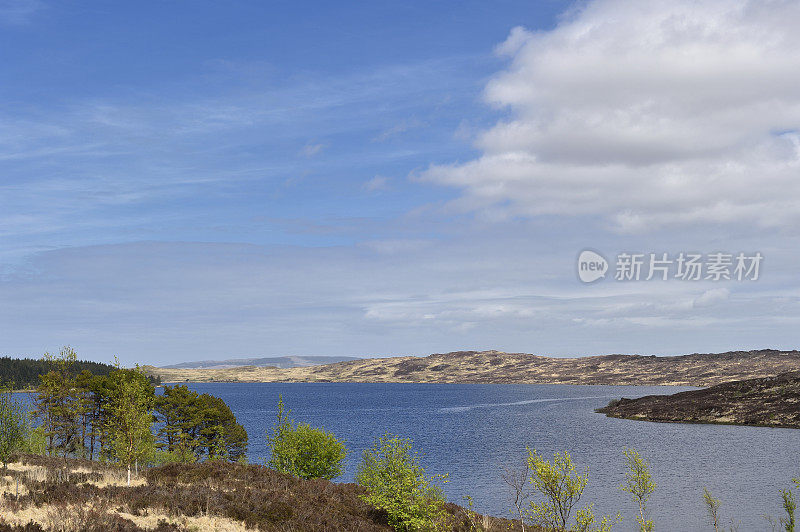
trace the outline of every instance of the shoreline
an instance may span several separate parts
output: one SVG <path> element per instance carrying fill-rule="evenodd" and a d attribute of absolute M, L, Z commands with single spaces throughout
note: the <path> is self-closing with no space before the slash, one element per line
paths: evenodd
<path fill-rule="evenodd" d="M 191 380 L 189 381 L 162 381 L 162 385 L 202 384 L 406 384 L 429 385 L 500 385 L 509 386 L 524 385 L 547 386 L 553 385 L 586 387 L 591 386 L 616 386 L 639 387 L 687 387 L 700 389 L 705 387 L 682 384 L 663 383 L 655 384 L 641 384 L 629 383 L 619 384 L 597 383 L 576 383 L 554 382 L 444 382 L 418 381 L 349 381 L 345 380 L 337 381 L 283 381 L 275 380 L 253 381 L 219 380 Z"/>

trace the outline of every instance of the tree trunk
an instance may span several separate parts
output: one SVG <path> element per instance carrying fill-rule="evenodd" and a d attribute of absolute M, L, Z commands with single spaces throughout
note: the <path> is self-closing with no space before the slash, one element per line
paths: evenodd
<path fill-rule="evenodd" d="M 130 486 L 131 484 L 131 469 L 130 464 L 128 464 L 127 471 L 127 486 Z"/>

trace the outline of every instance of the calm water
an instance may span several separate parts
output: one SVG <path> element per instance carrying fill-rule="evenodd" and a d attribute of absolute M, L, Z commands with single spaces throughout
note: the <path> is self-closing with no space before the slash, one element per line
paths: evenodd
<path fill-rule="evenodd" d="M 250 436 L 249 458 L 256 463 L 266 456 L 265 430 L 273 424 L 279 392 L 296 420 L 324 427 L 346 441 L 349 449 L 345 475 L 340 481 L 352 481 L 360 453 L 385 431 L 411 437 L 424 454 L 424 463 L 429 473 L 449 473 L 450 482 L 444 487 L 449 500 L 460 503 L 465 495 L 472 496 L 479 511 L 496 515 L 508 515 L 508 492 L 500 476 L 503 465 L 521 463 L 527 445 L 549 455 L 556 450 L 568 450 L 580 466 L 590 466 L 590 479 L 584 501 L 594 502 L 597 512 L 614 513 L 621 510 L 625 518 L 619 530 L 635 530 L 634 508 L 619 488 L 624 472 L 621 450 L 628 445 L 637 449 L 650 461 L 658 487 L 650 502 L 658 531 L 708 529 L 700 495 L 704 485 L 723 501 L 722 514 L 727 524 L 732 518 L 742 531 L 770 529 L 761 514 L 780 515 L 779 489 L 789 487 L 791 478 L 800 474 L 800 432 L 792 430 L 726 426 L 663 424 L 611 419 L 592 411 L 612 398 L 671 393 L 685 389 L 674 387 L 455 384 L 239 383 L 235 384 L 190 384 L 190 388 L 224 398 Z"/>

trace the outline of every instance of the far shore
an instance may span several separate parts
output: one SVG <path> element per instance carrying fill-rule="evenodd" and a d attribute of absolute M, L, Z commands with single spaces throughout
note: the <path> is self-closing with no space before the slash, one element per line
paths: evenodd
<path fill-rule="evenodd" d="M 229 383 L 244 382 L 339 382 L 362 383 L 454 383 L 612 385 L 630 385 L 653 386 L 660 385 L 706 387 L 728 382 L 779 374 L 800 368 L 800 351 L 755 350 L 662 357 L 639 355 L 607 355 L 570 358 L 560 358 L 521 353 L 507 353 L 496 351 L 464 351 L 418 357 L 410 356 L 351 360 L 332 364 L 286 368 L 247 366 L 202 369 L 142 367 L 148 374 L 170 383 L 205 382 Z"/>

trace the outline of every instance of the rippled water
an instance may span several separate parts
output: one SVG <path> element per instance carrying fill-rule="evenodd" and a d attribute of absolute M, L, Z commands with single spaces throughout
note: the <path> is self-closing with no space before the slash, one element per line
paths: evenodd
<path fill-rule="evenodd" d="M 444 487 L 449 500 L 460 503 L 465 495 L 473 496 L 478 510 L 496 515 L 508 514 L 508 492 L 501 478 L 502 466 L 521 462 L 527 445 L 549 455 L 556 450 L 568 450 L 579 465 L 591 468 L 585 502 L 594 502 L 597 512 L 621 513 L 626 517 L 619 530 L 635 530 L 634 507 L 619 489 L 624 473 L 621 450 L 628 445 L 637 449 L 651 462 L 657 489 L 650 503 L 658 531 L 708 529 L 700 495 L 705 485 L 722 501 L 721 512 L 726 523 L 732 519 L 742 531 L 770 529 L 762 514 L 780 515 L 780 488 L 790 487 L 790 479 L 800 473 L 800 432 L 788 429 L 703 425 L 663 424 L 613 419 L 593 412 L 612 398 L 671 393 L 687 388 L 671 387 L 456 384 L 255 383 L 249 384 L 191 384 L 193 389 L 222 397 L 231 407 L 250 435 L 249 459 L 256 462 L 266 456 L 265 430 L 273 424 L 278 394 L 282 394 L 295 419 L 328 429 L 347 441 L 349 452 L 343 481 L 351 481 L 361 452 L 385 431 L 410 437 L 424 453 L 424 462 L 429 473 L 449 473 L 451 481 Z"/>
<path fill-rule="evenodd" d="M 249 459 L 257 464 L 267 456 L 265 431 L 273 425 L 279 393 L 295 419 L 325 428 L 346 441 L 349 451 L 343 481 L 352 481 L 361 452 L 385 431 L 411 438 L 424 455 L 423 460 L 428 473 L 450 473 L 444 490 L 450 501 L 462 503 L 466 494 L 474 498 L 476 510 L 495 515 L 508 515 L 510 493 L 500 477 L 504 466 L 522 463 L 528 446 L 550 456 L 554 451 L 568 450 L 580 468 L 590 467 L 589 485 L 582 502 L 594 502 L 596 513 L 623 513 L 625 520 L 614 530 L 636 530 L 633 505 L 619 488 L 624 478 L 622 449 L 628 446 L 638 449 L 651 463 L 657 489 L 650 503 L 658 531 L 709 530 L 700 494 L 706 485 L 722 503 L 723 522 L 737 524 L 740 531 L 772 530 L 761 515 L 781 515 L 779 489 L 790 487 L 792 477 L 800 476 L 800 430 L 713 425 L 663 424 L 613 419 L 593 412 L 613 398 L 672 393 L 688 388 L 669 387 L 458 384 L 247 383 L 213 384 L 188 384 L 193 389 L 223 398 L 250 434 Z"/>

